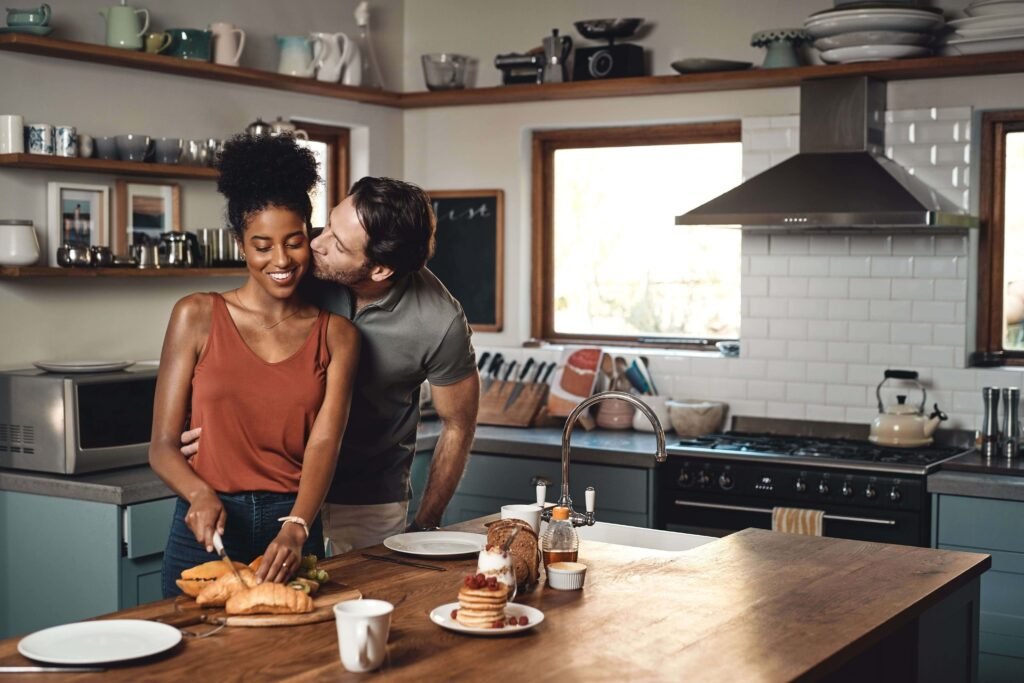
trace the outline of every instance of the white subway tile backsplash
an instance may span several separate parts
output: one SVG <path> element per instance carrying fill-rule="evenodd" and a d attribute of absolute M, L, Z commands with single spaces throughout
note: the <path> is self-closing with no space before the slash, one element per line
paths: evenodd
<path fill-rule="evenodd" d="M 750 274 L 755 276 L 762 275 L 788 275 L 789 271 L 789 264 L 788 259 L 770 255 L 762 256 L 750 256 Z"/>
<path fill-rule="evenodd" d="M 906 365 L 910 363 L 911 355 L 911 348 L 909 345 L 893 344 L 871 344 L 869 348 L 869 362 L 882 365 Z"/>
<path fill-rule="evenodd" d="M 785 399 L 790 402 L 813 403 L 822 403 L 825 399 L 825 386 L 820 384 L 803 382 L 790 382 L 785 384 Z"/>
<path fill-rule="evenodd" d="M 768 295 L 768 277 L 760 276 L 745 275 L 741 281 L 741 297 L 763 297 Z"/>
<path fill-rule="evenodd" d="M 923 109 L 887 110 L 885 113 L 886 131 L 888 135 L 890 129 L 888 124 L 897 123 L 903 123 L 919 121 L 936 120 L 938 117 L 938 108 L 922 108 Z M 746 124 L 746 120 L 744 120 L 744 127 Z"/>
<path fill-rule="evenodd" d="M 849 281 L 849 298 L 866 299 L 886 299 L 890 298 L 891 281 L 887 278 L 851 278 Z"/>
<path fill-rule="evenodd" d="M 943 368 L 950 368 L 954 367 L 954 351 L 953 347 L 938 346 L 913 346 L 911 352 L 911 363 L 916 366 L 920 367 Z"/>
<path fill-rule="evenodd" d="M 965 325 L 953 324 L 937 324 L 932 326 L 932 340 L 936 345 L 949 346 L 962 346 L 966 341 L 967 331 Z"/>
<path fill-rule="evenodd" d="M 855 386 L 836 384 L 830 384 L 826 386 L 826 396 L 825 400 L 828 405 L 839 406 L 848 406 L 852 407 L 863 406 L 867 404 L 868 390 L 866 386 Z"/>
<path fill-rule="evenodd" d="M 805 419 L 818 421 L 841 422 L 845 416 L 845 409 L 841 407 L 815 404 L 807 404 L 805 411 Z"/>
<path fill-rule="evenodd" d="M 788 317 L 792 319 L 825 320 L 828 316 L 828 311 L 829 299 L 815 298 L 803 298 L 799 299 L 790 299 L 789 305 Z"/>
<path fill-rule="evenodd" d="M 870 424 L 877 415 L 877 406 L 869 407 L 848 407 L 845 412 L 845 422 L 855 423 Z"/>
<path fill-rule="evenodd" d="M 931 301 L 934 297 L 934 291 L 935 281 L 930 279 L 922 278 L 909 278 L 898 281 L 896 289 L 899 299 L 920 300 L 926 300 Z"/>
<path fill-rule="evenodd" d="M 938 368 L 931 371 L 932 384 L 936 389 L 940 389 L 948 392 L 957 390 L 972 391 L 975 389 L 975 380 L 973 371 L 958 369 L 946 369 Z"/>
<path fill-rule="evenodd" d="M 786 342 L 783 340 L 759 339 L 743 340 L 743 347 L 752 358 L 762 358 L 772 360 L 776 359 L 781 360 L 787 358 L 786 347 Z M 770 368 L 773 363 L 768 363 Z"/>
<path fill-rule="evenodd" d="M 913 322 L 948 323 L 956 322 L 955 317 L 955 305 L 947 302 L 914 301 L 912 305 L 912 314 L 911 318 Z"/>
<path fill-rule="evenodd" d="M 806 380 L 810 382 L 819 382 L 827 384 L 844 382 L 846 377 L 846 365 L 823 362 L 808 362 L 806 365 Z"/>
<path fill-rule="evenodd" d="M 765 379 L 778 379 L 792 381 L 804 381 L 806 373 L 806 363 L 794 360 L 775 360 L 767 363 L 764 375 Z M 786 355 L 792 357 L 790 353 Z"/>
<path fill-rule="evenodd" d="M 827 360 L 827 346 L 818 341 L 800 341 L 790 340 L 788 346 L 788 352 L 790 357 L 797 358 L 807 361 L 823 361 Z"/>
<path fill-rule="evenodd" d="M 705 357 L 696 357 L 691 359 L 690 366 L 690 373 L 695 377 L 718 377 L 722 375 L 725 370 L 724 366 L 728 364 L 733 359 L 724 359 L 720 357 L 710 356 Z"/>
<path fill-rule="evenodd" d="M 747 316 L 742 319 L 741 326 L 741 337 L 743 340 L 757 338 L 767 338 L 768 334 L 768 318 L 758 318 Z"/>
<path fill-rule="evenodd" d="M 910 320 L 911 314 L 911 301 L 884 301 L 874 300 L 870 302 L 870 318 L 877 321 L 884 320 L 899 322 Z"/>
<path fill-rule="evenodd" d="M 743 155 L 742 168 L 742 174 L 745 181 L 767 170 L 773 165 L 771 153 L 765 152 L 750 152 Z"/>
<path fill-rule="evenodd" d="M 747 398 L 763 400 L 775 401 L 784 399 L 786 394 L 786 383 L 781 381 L 749 380 L 747 383 Z"/>
<path fill-rule="evenodd" d="M 809 290 L 812 296 L 834 298 L 846 298 L 849 294 L 849 279 L 838 277 L 823 278 L 817 277 L 812 277 L 808 279 Z"/>
<path fill-rule="evenodd" d="M 914 256 L 893 256 L 891 257 L 872 257 L 870 261 L 870 275 L 873 277 L 885 277 L 904 278 L 911 277 L 913 273 L 914 263 Z"/>
<path fill-rule="evenodd" d="M 970 144 L 956 143 L 954 144 L 937 144 L 931 146 L 931 153 L 932 159 L 931 163 L 952 166 L 969 164 L 970 160 Z"/>
<path fill-rule="evenodd" d="M 774 234 L 769 236 L 769 252 L 773 255 L 806 255 L 809 251 L 809 236 L 801 234 Z"/>
<path fill-rule="evenodd" d="M 884 376 L 884 371 L 890 364 L 851 364 L 846 367 L 846 376 L 844 383 L 849 385 L 870 387 L 873 393 L 874 389 Z"/>
<path fill-rule="evenodd" d="M 844 340 L 848 339 L 848 329 L 849 323 L 846 321 L 816 321 L 808 327 L 808 340 L 821 340 L 825 341 Z"/>
<path fill-rule="evenodd" d="M 861 277 L 871 275 L 871 258 L 860 256 L 834 256 L 829 258 L 829 274 L 836 277 Z"/>
<path fill-rule="evenodd" d="M 760 359 L 753 359 L 740 357 L 732 359 L 727 364 L 729 376 L 744 378 L 764 377 L 767 361 Z"/>
<path fill-rule="evenodd" d="M 901 344 L 928 344 L 932 343 L 932 326 L 927 324 L 919 323 L 893 322 L 891 326 L 891 342 Z"/>
<path fill-rule="evenodd" d="M 768 246 L 768 235 L 749 231 L 743 231 L 741 239 L 741 252 L 745 255 L 763 255 L 769 253 Z"/>
<path fill-rule="evenodd" d="M 807 340 L 808 321 L 799 319 L 769 319 L 769 338 L 774 339 L 799 340 Z"/>
<path fill-rule="evenodd" d="M 768 318 L 785 317 L 789 309 L 789 304 L 788 299 L 769 297 L 752 297 L 748 299 L 750 306 L 749 314 Z"/>
<path fill-rule="evenodd" d="M 743 142 L 744 156 L 748 151 L 757 152 L 781 150 L 796 146 L 793 128 L 776 128 L 754 129 L 743 132 Z"/>
<path fill-rule="evenodd" d="M 849 254 L 849 237 L 844 235 L 811 235 L 809 241 L 809 253 L 813 255 L 825 255 L 832 256 L 845 255 Z"/>
<path fill-rule="evenodd" d="M 808 279 L 801 277 L 775 277 L 770 279 L 769 284 L 769 293 L 770 297 L 804 297 L 808 296 Z"/>
<path fill-rule="evenodd" d="M 966 300 L 967 292 L 967 281 L 959 279 L 941 279 L 935 281 L 934 290 L 934 299 L 938 301 L 946 301 L 953 302 Z"/>
<path fill-rule="evenodd" d="M 850 242 L 850 255 L 885 256 L 891 254 L 892 246 L 892 236 L 886 235 L 877 235 L 872 234 L 868 235 L 853 235 Z"/>
<path fill-rule="evenodd" d="M 796 404 L 773 402 L 766 404 L 766 416 L 771 418 L 788 419 L 801 419 L 805 418 L 804 404 Z"/>
<path fill-rule="evenodd" d="M 868 361 L 868 346 L 866 343 L 854 342 L 834 342 L 828 342 L 828 360 L 832 362 L 855 363 L 863 363 Z"/>
<path fill-rule="evenodd" d="M 887 144 L 885 151 L 886 156 L 895 161 L 899 164 L 906 167 L 914 167 L 933 164 L 934 160 L 933 150 L 935 146 L 931 145 L 895 144 Z"/>
<path fill-rule="evenodd" d="M 827 276 L 829 272 L 829 263 L 827 257 L 817 256 L 791 256 L 788 258 L 789 268 L 789 274 L 795 276 Z"/>
<path fill-rule="evenodd" d="M 828 318 L 832 320 L 865 321 L 869 319 L 869 301 L 861 299 L 837 299 L 829 301 L 828 314 Z"/>
<path fill-rule="evenodd" d="M 747 381 L 733 378 L 720 378 L 712 382 L 703 382 L 699 387 L 697 397 L 727 401 L 732 398 L 745 396 L 747 391 Z"/>
<path fill-rule="evenodd" d="M 926 235 L 895 235 L 893 238 L 893 254 L 899 256 L 929 256 L 934 254 L 934 237 Z"/>
<path fill-rule="evenodd" d="M 968 242 L 967 237 L 960 235 L 941 235 L 935 237 L 935 254 L 938 256 L 945 256 L 949 255 L 958 256 L 966 256 Z"/>
<path fill-rule="evenodd" d="M 891 339 L 891 323 L 862 320 L 848 326 L 848 341 L 854 341 L 884 343 L 888 343 Z"/>

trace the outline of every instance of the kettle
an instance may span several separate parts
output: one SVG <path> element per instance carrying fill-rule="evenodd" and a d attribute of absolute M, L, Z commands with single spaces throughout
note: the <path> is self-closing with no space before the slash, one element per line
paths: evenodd
<path fill-rule="evenodd" d="M 253 137 L 259 137 L 273 134 L 272 125 L 264 121 L 258 117 L 256 121 L 250 124 L 246 128 L 246 134 Z"/>
<path fill-rule="evenodd" d="M 567 73 L 566 61 L 573 46 L 573 42 L 570 36 L 559 36 L 558 29 L 552 29 L 552 35 L 542 40 L 544 52 L 544 66 L 542 71 L 543 83 L 563 82 L 568 80 Z"/>
<path fill-rule="evenodd" d="M 947 420 L 947 416 L 935 404 L 933 412 L 929 415 L 924 414 L 927 395 L 925 388 L 918 380 L 917 371 L 899 370 L 886 370 L 883 379 L 876 388 L 876 395 L 878 402 L 879 414 L 873 421 L 870 428 L 869 440 L 876 444 L 885 446 L 912 447 L 926 446 L 932 443 L 934 434 L 941 421 Z M 913 383 L 922 393 L 920 405 L 907 404 L 907 395 L 903 394 L 897 395 L 897 404 L 887 406 L 882 402 L 881 392 L 882 386 L 890 379 L 906 380 Z"/>
<path fill-rule="evenodd" d="M 271 129 L 270 135 L 275 136 L 288 135 L 298 139 L 307 140 L 309 139 L 307 132 L 298 128 L 292 123 L 283 119 L 283 117 L 279 116 L 273 123 L 269 124 Z"/>
<path fill-rule="evenodd" d="M 150 18 L 148 10 L 134 8 L 125 4 L 126 0 L 121 0 L 121 4 L 102 8 L 98 11 L 106 22 L 106 46 L 132 50 L 141 50 L 143 46 L 143 37 L 149 28 Z M 138 18 L 139 14 L 143 17 L 141 27 Z"/>

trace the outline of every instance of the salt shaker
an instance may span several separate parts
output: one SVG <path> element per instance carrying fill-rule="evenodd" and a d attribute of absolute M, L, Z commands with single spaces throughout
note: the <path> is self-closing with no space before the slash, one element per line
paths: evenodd
<path fill-rule="evenodd" d="M 984 413 L 981 434 L 981 452 L 984 457 L 991 458 L 999 452 L 998 409 L 1000 396 L 999 387 L 984 387 L 982 390 L 984 406 Z"/>
<path fill-rule="evenodd" d="M 1020 398 L 1020 389 L 1016 387 L 1008 387 L 1001 390 L 1004 408 L 1003 415 L 1002 438 L 1000 451 L 1007 459 L 1015 459 L 1018 455 L 1020 447 L 1021 428 L 1019 408 Z"/>

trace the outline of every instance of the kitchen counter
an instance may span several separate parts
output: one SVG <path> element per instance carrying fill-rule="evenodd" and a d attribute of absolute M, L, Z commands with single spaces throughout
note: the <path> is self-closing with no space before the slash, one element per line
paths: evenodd
<path fill-rule="evenodd" d="M 1024 501 L 1024 458 L 1008 461 L 1002 458 L 986 459 L 977 452 L 972 452 L 943 463 L 939 471 L 928 476 L 927 481 L 928 492 L 932 493 L 1020 501 Z"/>
<path fill-rule="evenodd" d="M 120 505 L 127 505 L 174 496 L 173 492 L 145 464 L 139 466 L 79 475 L 58 475 L 0 468 L 0 491 L 10 491 Z M 656 440 L 654 434 L 631 431 L 595 430 L 589 433 L 578 430 L 572 436 L 572 462 L 613 465 L 647 469 L 653 468 Z M 522 429 L 480 425 L 477 429 L 472 452 L 557 460 L 561 459 L 561 428 L 532 428 Z M 424 421 L 420 426 L 417 436 L 416 451 L 432 450 L 442 429 L 438 421 Z"/>
<path fill-rule="evenodd" d="M 544 611 L 546 620 L 536 628 L 507 638 L 479 638 L 445 631 L 429 620 L 430 609 L 455 600 L 464 575 L 475 568 L 475 559 L 430 561 L 448 567 L 445 573 L 370 561 L 356 551 L 324 562 L 333 577 L 361 590 L 365 597 L 383 599 L 396 604 L 383 674 L 388 681 L 463 680 L 520 677 L 526 670 L 534 680 L 620 680 L 783 681 L 848 676 L 845 680 L 912 680 L 916 666 L 918 680 L 969 680 L 977 643 L 977 579 L 991 564 L 987 555 L 785 534 L 749 529 L 684 552 L 658 551 L 582 540 L 579 560 L 589 566 L 584 590 L 576 592 L 540 588 L 520 596 L 519 601 Z M 227 628 L 209 639 L 185 640 L 167 654 L 110 668 L 102 675 L 103 681 L 180 681 L 197 677 L 236 680 L 365 680 L 343 670 L 339 660 L 335 624 L 328 623 L 272 628 Z M 167 600 L 109 615 L 118 618 L 153 618 L 172 613 L 174 602 Z M 31 665 L 16 652 L 17 638 L 0 641 L 0 665 Z M 482 532 L 484 518 L 457 526 L 460 530 Z M 66 680 L 77 674 L 39 675 L 32 680 Z M 373 553 L 389 554 L 381 545 Z"/>

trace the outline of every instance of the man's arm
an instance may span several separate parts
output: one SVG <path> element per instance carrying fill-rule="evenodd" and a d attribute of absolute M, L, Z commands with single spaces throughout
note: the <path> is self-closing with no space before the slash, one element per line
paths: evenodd
<path fill-rule="evenodd" d="M 419 528 L 437 527 L 445 510 L 458 485 L 466 465 L 474 436 L 480 393 L 478 373 L 474 370 L 469 376 L 451 385 L 431 385 L 432 400 L 442 424 L 441 434 L 435 448 L 429 471 L 427 484 L 414 523 Z"/>

